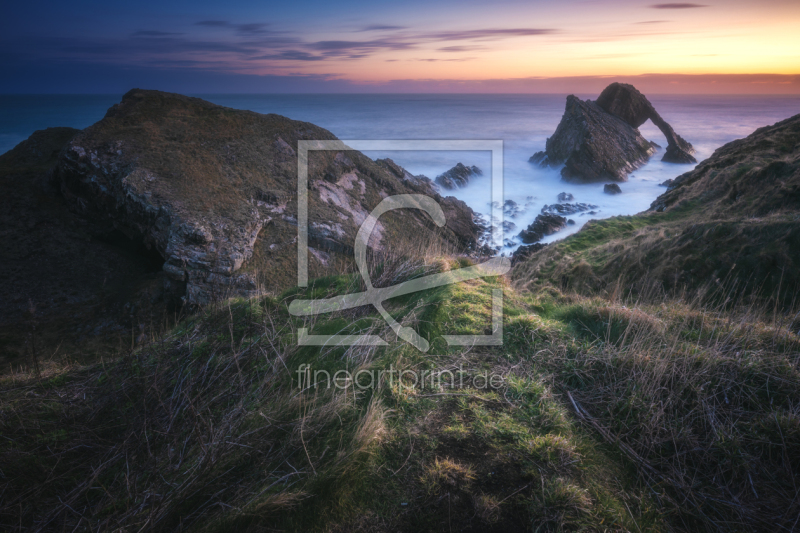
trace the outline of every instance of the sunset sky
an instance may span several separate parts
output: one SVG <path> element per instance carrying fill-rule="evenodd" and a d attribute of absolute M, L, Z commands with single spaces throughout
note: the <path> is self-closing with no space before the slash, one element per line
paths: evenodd
<path fill-rule="evenodd" d="M 648 91 L 662 92 L 800 93 L 800 0 L 713 1 L 694 3 L 658 3 L 630 0 L 570 0 L 558 2 L 518 1 L 495 2 L 466 0 L 437 2 L 415 0 L 400 2 L 353 0 L 314 2 L 277 2 L 143 1 L 116 4 L 92 0 L 49 2 L 34 0 L 6 5 L 0 24 L 0 61 L 4 74 L 0 87 L 2 93 L 115 92 L 134 86 L 193 92 L 404 92 L 559 92 L 563 90 L 594 92 L 606 76 L 625 77 Z"/>

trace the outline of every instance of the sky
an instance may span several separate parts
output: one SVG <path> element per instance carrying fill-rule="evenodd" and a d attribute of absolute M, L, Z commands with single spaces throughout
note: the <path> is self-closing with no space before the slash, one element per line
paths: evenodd
<path fill-rule="evenodd" d="M 595 92 L 608 84 L 608 77 L 630 82 L 649 93 L 800 93 L 800 0 L 699 0 L 695 3 L 624 0 L 501 1 L 359 0 L 272 2 L 257 1 L 153 0 L 119 3 L 95 0 L 51 1 L 29 0 L 4 6 L 0 26 L 0 93 L 118 93 L 135 86 L 191 93 L 336 92 Z"/>

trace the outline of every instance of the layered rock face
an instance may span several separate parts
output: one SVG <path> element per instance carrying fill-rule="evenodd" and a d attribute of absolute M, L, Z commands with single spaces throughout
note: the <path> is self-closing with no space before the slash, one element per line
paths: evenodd
<path fill-rule="evenodd" d="M 692 155 L 695 151 L 691 144 L 678 135 L 674 130 L 659 114 L 646 97 L 633 86 L 629 84 L 612 83 L 601 93 L 596 102 L 604 110 L 621 118 L 632 127 L 638 128 L 649 119 L 658 127 L 668 141 L 668 146 L 662 161 L 674 163 L 697 163 L 696 159 Z"/>
<path fill-rule="evenodd" d="M 435 182 L 446 190 L 450 190 L 463 187 L 469 183 L 471 177 L 482 175 L 483 173 L 477 166 L 466 166 L 459 162 L 455 166 L 444 173 L 436 177 Z"/>
<path fill-rule="evenodd" d="M 565 112 L 553 136 L 547 139 L 545 151 L 537 152 L 529 161 L 544 166 L 556 166 L 564 164 L 561 174 L 565 181 L 584 183 L 610 180 L 621 182 L 627 181 L 627 176 L 648 161 L 658 145 L 645 139 L 637 129 L 649 118 L 661 129 L 668 141 L 668 147 L 663 160 L 669 162 L 684 163 L 697 162 L 691 155 L 694 151 L 691 144 L 675 133 L 672 127 L 660 117 L 648 100 L 631 85 L 615 83 L 605 89 L 596 102 L 581 100 L 573 95 L 567 97 Z"/>
<path fill-rule="evenodd" d="M 334 140 L 332 133 L 310 124 L 278 116 L 235 110 L 180 95 L 134 89 L 109 110 L 105 118 L 76 136 L 61 154 L 53 176 L 72 209 L 159 252 L 171 290 L 193 305 L 236 294 L 250 295 L 256 288 L 256 273 L 272 272 L 271 278 L 290 277 L 296 272 L 297 200 L 297 141 L 302 140 Z M 313 151 L 308 162 L 309 261 L 325 264 L 331 253 L 351 254 L 357 229 L 383 197 L 397 194 L 432 193 L 431 183 L 412 177 L 397 165 L 379 164 L 358 152 Z M 436 195 L 447 215 L 447 226 L 436 235 L 451 246 L 465 250 L 476 247 L 480 228 L 474 221 L 474 213 L 461 201 Z M 373 233 L 370 247 L 379 252 L 387 242 L 415 232 L 432 231 L 433 223 L 419 210 L 404 210 L 401 223 L 397 215 L 383 217 Z"/>

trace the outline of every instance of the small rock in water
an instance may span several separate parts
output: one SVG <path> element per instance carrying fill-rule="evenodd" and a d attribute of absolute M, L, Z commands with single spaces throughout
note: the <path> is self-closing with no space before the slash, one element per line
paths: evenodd
<path fill-rule="evenodd" d="M 506 200 L 503 206 L 503 212 L 504 216 L 508 216 L 515 219 L 519 215 L 524 213 L 524 210 L 521 210 L 519 206 L 515 201 L 511 200 Z"/>
<path fill-rule="evenodd" d="M 471 177 L 477 175 L 482 175 L 483 173 L 478 167 L 474 166 L 468 167 L 459 162 L 454 167 L 442 174 L 436 177 L 435 182 L 442 187 L 449 190 L 466 186 L 468 184 Z"/>
<path fill-rule="evenodd" d="M 570 193 L 563 192 L 558 194 L 557 198 L 559 203 L 561 203 L 570 202 L 574 200 L 574 196 Z"/>
<path fill-rule="evenodd" d="M 597 208 L 597 205 L 581 203 L 576 203 L 572 204 L 568 203 L 558 204 L 546 205 L 542 208 L 541 213 L 552 213 L 561 215 L 565 215 L 577 213 Z"/>
<path fill-rule="evenodd" d="M 568 225 L 574 225 L 577 223 L 572 219 L 568 219 L 567 222 Z"/>
<path fill-rule="evenodd" d="M 611 195 L 623 193 L 622 192 L 620 188 L 616 183 L 611 183 L 613 184 L 606 184 L 605 183 L 603 192 L 607 194 L 611 194 Z"/>

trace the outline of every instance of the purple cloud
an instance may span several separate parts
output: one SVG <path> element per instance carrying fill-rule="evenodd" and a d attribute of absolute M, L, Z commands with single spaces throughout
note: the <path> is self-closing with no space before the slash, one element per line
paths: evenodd
<path fill-rule="evenodd" d="M 655 4 L 650 6 L 651 8 L 656 9 L 687 9 L 708 7 L 708 5 L 697 4 L 691 3 L 664 3 L 660 4 Z"/>

